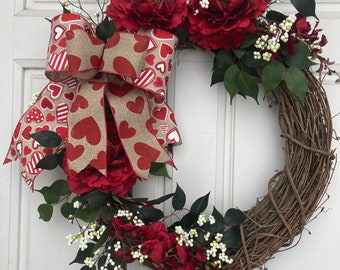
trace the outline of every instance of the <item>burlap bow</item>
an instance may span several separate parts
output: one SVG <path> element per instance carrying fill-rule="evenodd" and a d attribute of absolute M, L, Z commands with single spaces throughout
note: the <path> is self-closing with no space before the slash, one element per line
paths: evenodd
<path fill-rule="evenodd" d="M 63 138 L 67 139 L 66 150 L 68 165 L 71 172 L 76 174 L 89 165 L 106 175 L 106 159 L 107 137 L 105 117 L 105 102 L 109 104 L 116 123 L 119 136 L 134 170 L 139 177 L 146 179 L 152 162 L 162 162 L 174 165 L 164 147 L 167 143 L 180 144 L 181 140 L 176 125 L 173 113 L 164 100 L 166 88 L 172 66 L 172 60 L 177 40 L 174 35 L 157 29 L 144 33 L 135 34 L 127 33 L 115 33 L 106 44 L 96 37 L 91 27 L 81 16 L 74 14 L 63 14 L 53 18 L 46 73 L 51 82 L 43 89 L 34 105 L 25 113 L 17 125 L 5 163 L 20 158 L 22 167 L 21 173 L 31 187 L 35 176 L 42 171 L 35 168 L 36 163 L 48 153 L 60 151 L 60 149 L 45 149 L 27 135 L 45 129 L 53 130 Z"/>

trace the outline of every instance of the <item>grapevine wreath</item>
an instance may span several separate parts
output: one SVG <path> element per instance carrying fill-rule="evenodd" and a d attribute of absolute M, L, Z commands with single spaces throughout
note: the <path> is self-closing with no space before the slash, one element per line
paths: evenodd
<path fill-rule="evenodd" d="M 298 13 L 289 16 L 274 10 L 270 0 L 142 0 L 118 0 L 104 1 L 96 0 L 100 10 L 91 17 L 80 2 L 62 1 L 64 12 L 51 20 L 51 35 L 48 50 L 46 76 L 50 81 L 36 98 L 17 124 L 5 162 L 20 159 L 20 173 L 30 188 L 34 191 L 34 179 L 44 169 L 62 167 L 67 177 L 37 191 L 43 195 L 46 202 L 37 207 L 42 220 L 49 221 L 57 204 L 61 205 L 61 215 L 79 227 L 79 233 L 67 237 L 70 244 L 78 242 L 79 250 L 73 262 L 83 264 L 82 269 L 126 269 L 128 263 L 135 261 L 154 269 L 251 269 L 262 266 L 280 248 L 290 246 L 319 207 L 335 166 L 335 154 L 331 147 L 333 129 L 328 101 L 322 85 L 323 75 L 335 73 L 330 67 L 332 63 L 321 55 L 322 47 L 328 42 L 316 23 L 312 27 L 306 17 L 315 17 L 315 0 L 290 0 Z M 263 85 L 265 96 L 271 96 L 279 106 L 279 123 L 285 143 L 285 165 L 268 181 L 268 194 L 257 201 L 254 207 L 246 212 L 233 208 L 222 214 L 215 207 L 210 215 L 204 214 L 210 194 L 197 198 L 191 206 L 186 206 L 186 195 L 178 184 L 175 192 L 156 199 L 134 198 L 131 191 L 137 180 L 146 180 L 149 173 L 167 177 L 167 165 L 175 166 L 171 156 L 173 146 L 181 143 L 180 132 L 177 128 L 174 114 L 165 101 L 166 89 L 176 49 L 194 48 L 215 53 L 212 76 L 212 84 L 223 82 L 232 100 L 237 94 L 258 100 L 259 84 Z M 171 199 L 173 212 L 166 215 L 155 206 Z M 317 63 L 318 79 L 310 69 Z"/>

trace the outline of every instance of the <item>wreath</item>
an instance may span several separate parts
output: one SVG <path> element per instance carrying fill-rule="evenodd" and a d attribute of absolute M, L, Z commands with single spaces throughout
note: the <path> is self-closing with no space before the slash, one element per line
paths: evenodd
<path fill-rule="evenodd" d="M 221 0 L 149 0 L 139 1 L 119 0 L 97 1 L 100 10 L 91 17 L 78 0 L 77 4 L 68 1 L 62 2 L 64 12 L 51 20 L 51 34 L 48 50 L 46 75 L 50 81 L 35 99 L 16 126 L 5 163 L 20 159 L 20 174 L 33 191 L 35 177 L 44 169 L 52 170 L 60 165 L 67 176 L 67 180 L 59 180 L 36 191 L 42 194 L 46 202 L 37 207 L 42 220 L 50 221 L 56 204 L 61 204 L 60 212 L 66 219 L 79 226 L 79 233 L 67 236 L 69 244 L 79 242 L 79 250 L 73 262 L 83 264 L 82 269 L 126 269 L 128 263 L 135 261 L 154 269 L 250 269 L 261 266 L 281 248 L 290 246 L 321 204 L 335 165 L 335 154 L 331 147 L 333 129 L 329 106 L 322 82 L 324 75 L 335 73 L 331 68 L 332 62 L 321 55 L 322 47 L 328 42 L 316 23 L 313 28 L 306 18 L 315 15 L 315 0 L 290 0 L 299 13 L 288 16 L 274 10 L 270 0 L 225 1 Z M 279 107 L 279 123 L 285 143 L 285 165 L 268 181 L 268 194 L 258 200 L 254 207 L 247 211 L 232 208 L 222 214 L 215 207 L 209 216 L 204 213 L 208 205 L 209 193 L 195 200 L 190 207 L 186 206 L 186 195 L 178 183 L 175 192 L 155 199 L 133 197 L 131 190 L 138 179 L 146 180 L 149 174 L 168 177 L 167 166 L 175 166 L 171 157 L 173 145 L 181 144 L 181 139 L 172 110 L 165 101 L 167 85 L 176 48 L 182 49 L 189 48 L 211 51 L 215 54 L 211 84 L 223 83 L 232 100 L 237 95 L 253 98 L 257 103 L 261 83 L 266 97 L 271 95 Z M 171 199 L 173 212 L 166 215 L 155 206 Z M 316 78 L 311 68 L 317 61 L 319 65 L 316 71 L 320 76 Z"/>

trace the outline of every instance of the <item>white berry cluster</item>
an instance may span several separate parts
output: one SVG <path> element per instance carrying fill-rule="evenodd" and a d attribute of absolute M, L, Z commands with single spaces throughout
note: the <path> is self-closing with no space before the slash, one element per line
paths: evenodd
<path fill-rule="evenodd" d="M 118 210 L 117 215 L 115 216 L 120 217 L 125 217 L 128 221 L 132 221 L 134 225 L 138 226 L 142 226 L 145 225 L 143 221 L 137 216 L 134 216 L 133 213 L 128 210 Z"/>
<path fill-rule="evenodd" d="M 83 226 L 81 232 L 78 234 L 73 235 L 71 234 L 67 236 L 66 237 L 68 241 L 68 245 L 70 245 L 74 243 L 79 241 L 79 248 L 83 251 L 88 247 L 87 243 L 91 240 L 99 239 L 107 227 L 104 225 L 98 227 L 97 223 L 93 222 L 94 223 L 89 223 L 88 226 Z"/>
<path fill-rule="evenodd" d="M 35 92 L 34 94 L 33 92 L 32 98 L 29 104 L 29 107 L 33 106 L 33 105 L 36 101 L 39 95 L 39 92 Z"/>
<path fill-rule="evenodd" d="M 203 226 L 206 222 L 207 223 L 208 220 L 210 221 L 209 222 L 211 225 L 215 223 L 216 222 L 215 218 L 211 215 L 207 218 L 209 219 L 207 220 L 206 217 L 207 216 L 203 213 L 204 214 L 200 214 L 198 218 L 197 223 L 199 226 Z"/>
<path fill-rule="evenodd" d="M 289 37 L 288 33 L 291 29 L 296 20 L 296 15 L 289 15 L 286 19 L 281 22 L 278 26 L 275 22 L 269 26 L 269 34 L 262 35 L 258 38 L 253 46 L 258 49 L 262 52 L 256 51 L 254 53 L 254 59 L 262 59 L 269 62 L 273 54 L 277 52 L 280 48 L 280 43 L 281 41 L 285 43 L 288 41 Z"/>
<path fill-rule="evenodd" d="M 217 233 L 214 239 L 210 243 L 210 248 L 206 250 L 207 260 L 212 260 L 213 264 L 214 264 L 220 268 L 221 268 L 224 263 L 230 264 L 234 261 L 232 259 L 228 257 L 229 256 L 224 253 L 227 251 L 227 247 L 225 243 L 222 242 L 222 240 L 223 234 L 219 233 Z"/>
<path fill-rule="evenodd" d="M 140 264 L 143 264 L 144 262 L 148 257 L 148 255 L 143 255 L 141 252 L 141 245 L 138 245 L 138 248 L 136 250 L 132 250 L 131 253 L 132 257 L 135 259 L 137 259 Z"/>
<path fill-rule="evenodd" d="M 123 269 L 121 265 L 116 265 L 116 263 L 112 260 L 111 256 L 112 256 L 110 252 L 107 252 L 107 256 L 104 265 L 99 268 L 99 270 L 108 270 L 108 266 L 111 270 L 113 265 L 114 266 L 113 270 L 119 270 Z M 122 242 L 118 241 L 112 246 L 114 247 L 114 251 L 119 251 L 117 250 L 121 249 L 121 243 Z M 113 248 L 110 246 L 108 246 L 108 251 L 109 251 Z"/>
<path fill-rule="evenodd" d="M 193 247 L 194 242 L 194 238 L 198 237 L 198 233 L 196 229 L 190 229 L 190 231 L 188 232 L 183 229 L 182 226 L 177 226 L 175 227 L 175 231 L 179 236 L 175 238 L 180 246 Z"/>
<path fill-rule="evenodd" d="M 199 3 L 200 7 L 204 9 L 208 9 L 209 7 L 209 0 L 200 0 Z M 199 12 L 199 9 L 195 9 L 194 13 L 195 17 Z M 190 0 L 186 0 L 186 4 L 189 5 L 190 5 Z"/>

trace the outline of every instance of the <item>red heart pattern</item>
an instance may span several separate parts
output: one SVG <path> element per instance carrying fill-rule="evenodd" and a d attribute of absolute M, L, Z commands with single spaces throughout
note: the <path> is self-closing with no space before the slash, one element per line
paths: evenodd
<path fill-rule="evenodd" d="M 70 133 L 72 137 L 79 140 L 84 138 L 85 137 L 88 143 L 92 145 L 96 145 L 100 142 L 101 138 L 101 133 L 98 125 L 94 118 L 92 116 L 82 119 L 73 126 Z M 90 132 L 87 131 L 92 131 Z"/>
<path fill-rule="evenodd" d="M 137 166 L 142 170 L 147 170 L 150 168 L 150 164 L 155 161 L 157 160 L 157 159 L 160 154 L 160 152 L 154 148 L 144 143 L 140 142 L 139 142 L 134 145 L 134 149 L 136 153 L 140 156 L 137 161 Z"/>
<path fill-rule="evenodd" d="M 129 101 L 126 106 L 132 112 L 137 114 L 141 114 L 143 112 L 144 106 L 144 101 L 143 97 L 139 96 L 134 100 L 136 101 Z"/>

